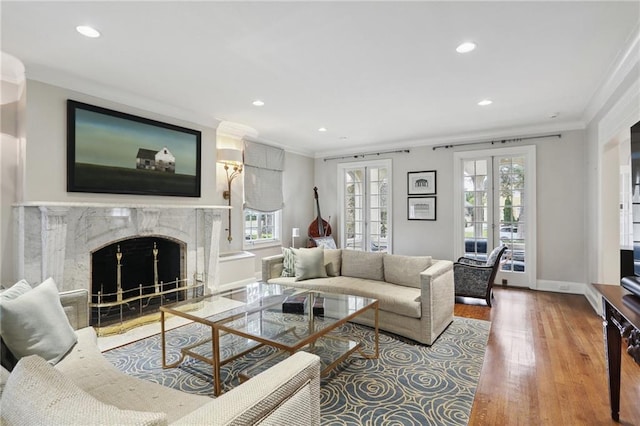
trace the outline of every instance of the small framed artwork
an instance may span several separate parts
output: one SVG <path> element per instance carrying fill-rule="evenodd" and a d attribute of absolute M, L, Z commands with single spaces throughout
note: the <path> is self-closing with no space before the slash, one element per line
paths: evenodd
<path fill-rule="evenodd" d="M 432 196 L 425 197 L 408 197 L 408 220 L 427 220 L 436 221 L 436 197 Z"/>
<path fill-rule="evenodd" d="M 408 172 L 408 195 L 436 195 L 436 170 L 428 171 Z"/>

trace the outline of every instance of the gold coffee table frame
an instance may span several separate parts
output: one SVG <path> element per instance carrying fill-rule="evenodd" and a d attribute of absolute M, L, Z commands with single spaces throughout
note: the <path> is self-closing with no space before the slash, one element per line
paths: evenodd
<path fill-rule="evenodd" d="M 244 302 L 237 306 L 212 314 L 180 310 L 186 303 L 182 302 L 160 307 L 162 350 L 162 368 L 174 368 L 181 364 L 185 357 L 189 356 L 211 365 L 213 369 L 213 394 L 218 397 L 222 392 L 220 378 L 220 367 L 264 345 L 276 348 L 277 352 L 258 364 L 265 362 L 285 352 L 290 355 L 301 349 L 306 350 L 313 347 L 320 338 L 327 337 L 333 339 L 348 340 L 337 336 L 328 336 L 329 333 L 347 322 L 369 310 L 374 310 L 375 345 L 373 353 L 369 354 L 365 353 L 360 342 L 356 342 L 350 349 L 328 365 L 321 373 L 326 373 L 357 350 L 366 359 L 377 359 L 379 355 L 378 300 L 356 296 L 317 292 L 283 287 L 261 283 L 257 283 L 225 293 L 209 295 L 198 298 L 198 302 L 215 306 L 216 302 L 220 304 L 230 300 Z M 211 337 L 180 348 L 180 358 L 171 364 L 167 364 L 166 333 L 166 315 L 177 316 L 210 327 Z M 329 308 L 320 321 L 314 314 L 300 314 L 282 313 L 278 311 L 286 297 L 292 293 L 307 296 L 306 312 L 311 313 L 316 297 L 323 297 L 326 303 L 341 306 L 336 314 Z M 220 348 L 220 338 L 226 334 L 230 334 L 251 340 L 256 343 L 225 359 L 221 359 Z M 252 316 L 257 315 L 260 322 L 276 324 L 283 328 L 273 335 L 264 335 L 249 329 L 243 329 L 235 321 Z M 265 317 L 266 310 L 272 315 L 298 315 L 307 321 L 275 322 Z M 207 344 L 211 345 L 212 358 L 197 353 L 194 349 Z M 281 294 L 270 294 L 274 288 L 284 290 Z M 240 377 L 246 379 L 247 375 Z"/>

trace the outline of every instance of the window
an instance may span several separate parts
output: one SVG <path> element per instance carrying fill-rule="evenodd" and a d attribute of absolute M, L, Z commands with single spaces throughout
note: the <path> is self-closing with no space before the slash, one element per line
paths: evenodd
<path fill-rule="evenodd" d="M 368 251 L 391 252 L 391 214 L 392 210 L 391 177 L 391 159 L 367 162 L 345 163 L 338 166 L 339 180 L 341 186 L 339 192 L 339 201 L 341 216 L 340 243 L 342 248 Z"/>
<path fill-rule="evenodd" d="M 281 211 L 269 212 L 261 212 L 249 209 L 244 209 L 244 245 L 250 247 L 259 244 L 280 244 L 281 236 Z"/>
<path fill-rule="evenodd" d="M 535 146 L 530 146 L 454 153 L 454 188 L 458 188 L 454 201 L 454 223 L 459 224 L 454 229 L 455 253 L 484 261 L 493 248 L 504 244 L 508 248 L 502 258 L 503 263 L 496 278 L 496 283 L 506 280 L 509 285 L 536 288 L 536 264 L 535 260 L 536 244 L 535 231 L 536 227 L 535 202 Z"/>

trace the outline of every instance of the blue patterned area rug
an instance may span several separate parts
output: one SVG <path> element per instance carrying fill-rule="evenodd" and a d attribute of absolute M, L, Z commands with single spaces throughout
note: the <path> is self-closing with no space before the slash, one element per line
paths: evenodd
<path fill-rule="evenodd" d="M 453 322 L 430 348 L 385 332 L 380 333 L 380 357 L 374 360 L 364 359 L 356 352 L 321 380 L 321 417 L 323 425 L 467 425 L 483 362 L 490 326 L 488 321 L 455 317 Z M 212 391 L 211 366 L 187 357 L 178 368 L 163 369 L 161 365 L 161 340 L 159 334 L 106 352 L 105 357 L 120 370 L 128 374 L 187 392 L 211 396 Z M 178 360 L 179 348 L 210 334 L 210 329 L 196 324 L 190 324 L 168 332 L 168 363 Z M 223 388 L 228 389 L 239 385 L 238 373 L 271 353 L 271 348 L 263 347 L 224 366 L 221 373 Z M 340 328 L 339 333 L 364 342 L 364 350 L 370 352 L 373 347 L 374 331 L 370 328 L 349 323 Z"/>

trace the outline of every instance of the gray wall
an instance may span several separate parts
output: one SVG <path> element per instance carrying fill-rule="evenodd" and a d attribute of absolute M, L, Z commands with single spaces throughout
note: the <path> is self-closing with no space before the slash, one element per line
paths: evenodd
<path fill-rule="evenodd" d="M 557 282 L 585 283 L 587 264 L 582 251 L 585 244 L 585 200 L 587 187 L 581 183 L 586 179 L 585 158 L 585 131 L 563 132 L 561 139 L 541 139 L 528 142 L 537 146 L 537 236 L 538 280 Z M 455 256 L 453 241 L 453 191 L 452 182 L 454 149 L 433 149 L 427 146 L 410 148 L 410 154 L 392 154 L 378 156 L 374 159 L 391 158 L 393 162 L 393 250 L 395 254 L 416 255 L 430 255 L 436 258 L 453 260 Z M 407 221 L 407 171 L 437 170 L 437 221 Z M 318 187 L 325 195 L 322 206 L 323 216 L 338 217 L 337 206 L 338 201 L 335 192 L 337 177 L 337 160 L 316 159 L 315 177 Z M 477 149 L 487 149 L 490 145 L 478 145 Z M 338 230 L 338 223 L 332 218 L 332 225 Z M 333 191 L 332 197 L 327 195 Z"/>
<path fill-rule="evenodd" d="M 69 90 L 32 80 L 27 80 L 26 127 L 26 179 L 24 193 L 24 201 L 94 202 L 123 202 L 153 204 L 213 205 L 222 204 L 222 194 L 215 191 L 216 185 L 215 155 L 217 122 L 213 119 L 210 127 L 175 119 Z M 66 191 L 66 115 L 66 99 L 71 99 L 176 125 L 202 131 L 202 198 L 180 197 L 138 196 L 111 194 L 70 193 Z"/>
<path fill-rule="evenodd" d="M 23 121 L 24 130 L 17 130 L 24 138 L 24 143 L 17 139 L 6 142 L 3 138 L 0 154 L 1 176 L 0 243 L 0 284 L 8 286 L 21 277 L 15 276 L 14 266 L 13 220 L 11 213 L 11 205 L 18 202 L 78 202 L 207 205 L 227 205 L 222 196 L 224 174 L 216 164 L 216 121 L 212 119 L 212 126 L 208 127 L 63 88 L 32 80 L 27 80 L 26 96 L 22 104 L 2 107 L 3 129 L 16 131 L 17 124 L 3 121 L 7 118 Z M 66 99 L 71 99 L 202 131 L 202 177 L 200 198 L 177 197 L 139 196 L 114 194 L 68 193 L 66 189 Z M 311 220 L 315 217 L 313 199 L 313 158 L 287 152 L 285 160 L 284 185 L 283 244 L 287 246 L 291 244 L 291 228 L 300 227 L 303 237 Z M 221 232 L 220 251 L 242 250 L 242 179 L 234 181 L 232 220 L 233 240 L 230 245 L 226 238 L 226 232 Z M 261 257 L 282 252 L 280 246 L 258 249 L 248 249 L 256 254 L 256 274 L 260 271 Z M 304 237 L 296 240 L 298 246 L 305 244 Z M 25 176 L 22 184 L 21 170 Z"/>

